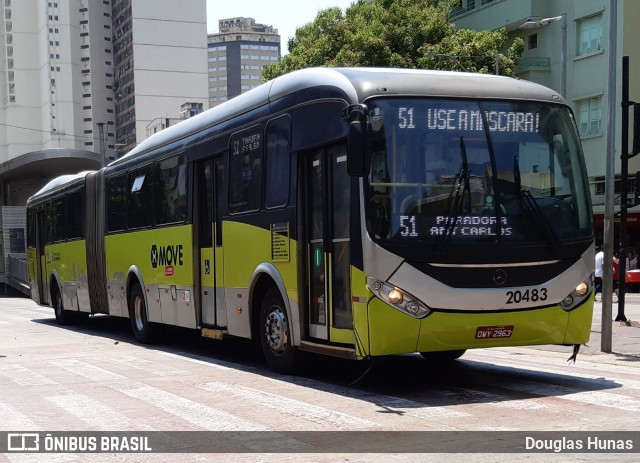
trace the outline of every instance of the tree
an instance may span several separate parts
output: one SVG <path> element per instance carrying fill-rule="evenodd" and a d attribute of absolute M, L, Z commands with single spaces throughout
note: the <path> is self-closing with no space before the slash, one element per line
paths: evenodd
<path fill-rule="evenodd" d="M 297 29 L 294 37 L 288 41 L 289 53 L 280 62 L 266 68 L 263 72 L 263 79 L 268 80 L 297 69 L 316 66 L 373 66 L 451 70 L 487 73 L 495 73 L 496 56 L 498 57 L 500 74 L 514 76 L 513 70 L 524 48 L 524 41 L 519 38 L 507 47 L 507 34 L 504 28 L 493 31 L 477 31 L 458 28 L 448 20 L 450 12 L 457 2 L 453 0 L 358 0 L 343 12 L 338 8 L 330 8 L 320 11 L 314 21 Z"/>

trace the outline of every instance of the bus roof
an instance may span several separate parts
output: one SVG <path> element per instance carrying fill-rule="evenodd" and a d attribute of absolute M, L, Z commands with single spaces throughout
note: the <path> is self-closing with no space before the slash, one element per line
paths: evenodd
<path fill-rule="evenodd" d="M 72 174 L 64 175 L 57 177 L 50 181 L 30 198 L 28 202 L 38 199 L 38 198 L 54 191 L 70 185 L 71 184 L 78 181 L 78 180 L 83 179 L 89 174 L 96 171 L 84 171 L 76 174 Z"/>
<path fill-rule="evenodd" d="M 122 157 L 109 165 L 114 165 L 135 156 L 188 136 L 244 113 L 263 106 L 297 92 L 309 91 L 309 100 L 323 97 L 317 90 L 332 88 L 331 94 L 341 93 L 347 104 L 357 104 L 373 96 L 423 96 L 465 98 L 522 99 L 561 103 L 565 102 L 558 93 L 546 87 L 531 82 L 508 77 L 483 74 L 428 70 L 384 68 L 307 68 L 283 75 L 189 119 L 161 131 L 148 138 Z"/>

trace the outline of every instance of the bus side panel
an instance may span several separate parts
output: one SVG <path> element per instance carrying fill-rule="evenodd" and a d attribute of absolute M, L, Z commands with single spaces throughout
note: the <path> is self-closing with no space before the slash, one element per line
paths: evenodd
<path fill-rule="evenodd" d="M 367 301 L 372 295 L 366 285 L 366 275 L 358 268 L 351 266 L 352 303 L 353 311 L 353 321 L 356 355 L 360 358 L 364 358 L 370 354 L 370 339 Z"/>
<path fill-rule="evenodd" d="M 63 306 L 66 310 L 78 310 L 90 312 L 89 296 L 87 278 L 86 255 L 86 246 L 84 240 L 76 240 L 63 243 L 58 243 L 47 246 L 45 254 L 47 265 L 47 274 L 49 279 L 53 273 L 58 276 L 59 284 L 62 290 Z"/>
<path fill-rule="evenodd" d="M 254 226 L 233 221 L 225 221 L 223 227 L 223 238 L 225 253 L 224 278 L 227 297 L 227 306 L 228 328 L 229 334 L 245 337 L 250 337 L 251 333 L 250 320 L 250 313 L 248 305 L 248 290 L 254 270 L 262 263 L 269 262 L 276 268 L 283 280 L 287 292 L 286 296 L 292 301 L 298 301 L 297 274 L 297 245 L 296 241 L 281 234 L 274 238 L 269 229 Z M 300 323 L 299 315 L 295 309 L 291 315 L 291 329 L 299 329 Z M 238 314 L 235 307 L 242 307 L 242 312 Z M 299 335 L 294 334 L 294 339 L 300 339 Z M 291 304 L 293 308 L 298 304 Z"/>
<path fill-rule="evenodd" d="M 109 289 L 109 313 L 128 317 L 126 286 L 132 267 L 136 269 L 142 279 L 141 283 L 147 295 L 147 308 L 150 321 L 192 328 L 196 328 L 193 272 L 192 225 L 181 225 L 177 226 L 108 235 L 105 239 L 107 274 L 107 282 Z"/>

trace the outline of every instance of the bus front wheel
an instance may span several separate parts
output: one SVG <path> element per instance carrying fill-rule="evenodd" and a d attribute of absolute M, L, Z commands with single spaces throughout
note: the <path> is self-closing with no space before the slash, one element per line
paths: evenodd
<path fill-rule="evenodd" d="M 292 344 L 289 321 L 287 315 L 285 306 L 278 290 L 274 287 L 267 291 L 261 303 L 260 318 L 260 331 L 259 335 L 263 352 L 268 364 L 274 371 L 285 374 L 294 372 L 297 364 L 298 351 Z"/>
<path fill-rule="evenodd" d="M 133 334 L 137 341 L 143 344 L 151 342 L 151 331 L 152 331 L 149 320 L 143 291 L 139 283 L 135 283 L 131 291 L 131 296 L 129 300 L 129 306 L 130 318 Z"/>

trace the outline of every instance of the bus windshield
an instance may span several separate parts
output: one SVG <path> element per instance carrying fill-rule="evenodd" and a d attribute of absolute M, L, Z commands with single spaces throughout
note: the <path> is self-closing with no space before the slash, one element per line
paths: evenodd
<path fill-rule="evenodd" d="M 373 130 L 371 170 L 366 182 L 368 231 L 375 241 L 397 244 L 415 241 L 431 244 L 434 250 L 446 250 L 452 243 L 485 246 L 489 243 L 501 243 L 551 246 L 557 249 L 561 243 L 591 238 L 593 234 L 590 197 L 585 168 L 572 114 L 565 106 L 526 101 L 440 99 L 379 99 L 368 102 Z"/>

